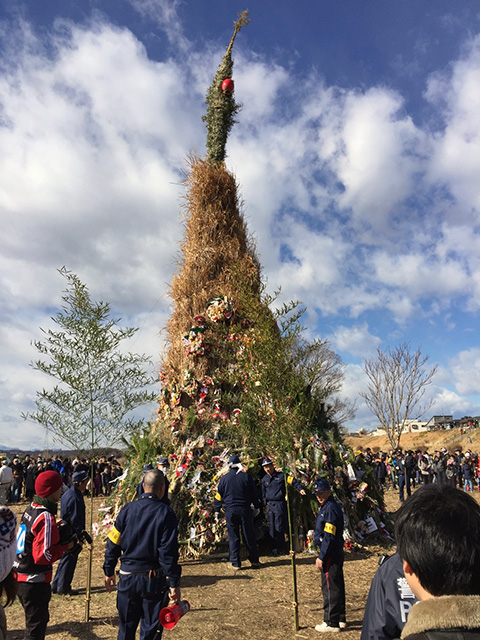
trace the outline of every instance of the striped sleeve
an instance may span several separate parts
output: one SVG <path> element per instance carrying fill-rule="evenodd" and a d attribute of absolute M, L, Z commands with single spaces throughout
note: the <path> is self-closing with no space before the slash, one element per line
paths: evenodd
<path fill-rule="evenodd" d="M 32 555 L 35 564 L 42 565 L 49 565 L 58 560 L 67 549 L 69 545 L 63 545 L 59 544 L 59 533 L 55 520 L 51 514 L 47 512 L 42 512 L 36 519 L 32 526 L 32 532 L 34 536 L 32 548 Z"/>

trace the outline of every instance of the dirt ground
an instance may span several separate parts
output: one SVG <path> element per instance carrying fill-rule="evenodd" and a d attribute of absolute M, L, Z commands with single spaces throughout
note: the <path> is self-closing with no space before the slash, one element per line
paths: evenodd
<path fill-rule="evenodd" d="M 190 602 L 191 610 L 172 630 L 164 631 L 164 638 L 174 640 L 222 640 L 226 637 L 237 639 L 267 638 L 273 640 L 296 638 L 312 639 L 319 636 L 313 626 L 323 621 L 320 577 L 315 568 L 315 555 L 299 554 L 296 559 L 298 590 L 299 631 L 295 634 L 292 601 L 292 577 L 290 557 L 261 557 L 263 565 L 259 570 L 250 569 L 248 559 L 238 573 L 230 568 L 225 555 L 199 560 L 182 560 L 182 598 Z M 116 596 L 105 592 L 102 567 L 105 544 L 99 541 L 94 543 L 92 595 L 90 606 L 90 621 L 85 623 L 85 587 L 87 568 L 87 554 L 84 550 L 80 556 L 72 587 L 81 591 L 78 596 L 53 595 L 50 605 L 50 620 L 47 636 L 53 640 L 76 638 L 83 640 L 114 640 L 117 634 Z M 378 547 L 347 552 L 345 566 L 348 630 L 344 632 L 345 640 L 355 640 L 359 638 L 368 588 L 377 566 L 378 555 L 384 551 Z M 18 601 L 6 609 L 9 640 L 23 639 L 24 621 L 23 609 Z M 25 503 L 14 506 L 19 516 L 25 507 Z M 396 509 L 396 499 L 390 491 L 389 501 Z"/>
<path fill-rule="evenodd" d="M 244 563 L 245 568 L 234 574 L 224 556 L 199 560 L 183 560 L 182 597 L 190 602 L 191 611 L 181 619 L 173 630 L 164 630 L 164 640 L 204 640 L 245 639 L 288 640 L 298 638 L 312 640 L 320 636 L 314 629 L 314 625 L 323 621 L 320 577 L 315 568 L 315 555 L 299 554 L 296 561 L 297 565 L 299 630 L 295 633 L 292 603 L 292 581 L 289 557 L 261 557 L 263 565 L 258 571 L 247 567 L 248 561 Z M 114 640 L 117 635 L 116 593 L 106 594 L 102 570 L 104 542 L 95 542 L 94 550 L 92 592 L 89 623 L 85 622 L 85 592 L 87 553 L 82 551 L 72 587 L 81 591 L 78 596 L 53 595 L 50 605 L 50 621 L 46 637 L 56 640 L 75 638 L 83 640 Z M 365 604 L 371 580 L 377 568 L 378 556 L 387 550 L 380 547 L 369 547 L 346 552 L 345 573 L 348 629 L 341 634 L 345 640 L 359 640 Z M 12 606 L 6 609 L 9 640 L 23 639 L 24 613 L 17 600 Z M 399 507 L 397 492 L 391 490 L 386 493 L 386 507 L 391 513 Z M 20 514 L 25 509 L 25 504 L 15 505 L 15 511 Z M 475 491 L 475 496 L 480 502 L 480 494 Z"/>

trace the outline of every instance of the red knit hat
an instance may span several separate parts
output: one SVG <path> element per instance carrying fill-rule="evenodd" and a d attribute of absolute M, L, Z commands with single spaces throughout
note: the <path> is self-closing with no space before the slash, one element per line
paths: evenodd
<path fill-rule="evenodd" d="M 38 496 L 47 498 L 54 493 L 62 486 L 63 482 L 62 478 L 58 472 L 52 470 L 48 470 L 40 473 L 35 482 L 35 491 Z"/>

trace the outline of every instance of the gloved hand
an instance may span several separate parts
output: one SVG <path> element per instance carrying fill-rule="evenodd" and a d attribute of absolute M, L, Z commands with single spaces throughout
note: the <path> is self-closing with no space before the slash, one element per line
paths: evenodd
<path fill-rule="evenodd" d="M 58 524 L 59 536 L 60 538 L 58 543 L 64 545 L 76 540 L 77 536 L 73 527 L 70 523 L 62 519 Z"/>

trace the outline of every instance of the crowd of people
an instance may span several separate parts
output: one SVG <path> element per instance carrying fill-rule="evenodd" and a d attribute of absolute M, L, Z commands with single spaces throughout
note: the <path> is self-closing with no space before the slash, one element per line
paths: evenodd
<path fill-rule="evenodd" d="M 48 470 L 53 470 L 59 473 L 65 486 L 70 487 L 72 483 L 72 477 L 75 472 L 83 470 L 90 476 L 93 465 L 93 492 L 95 496 L 101 495 L 108 496 L 112 490 L 112 486 L 122 474 L 123 470 L 115 456 L 103 457 L 91 461 L 83 457 L 78 456 L 73 459 L 56 455 L 46 459 L 40 455 L 36 457 L 27 454 L 23 458 L 17 457 L 10 459 L 4 457 L 0 463 L 0 505 L 17 503 L 23 500 L 31 501 L 35 493 L 35 481 L 41 473 Z"/>
<path fill-rule="evenodd" d="M 374 474 L 382 490 L 398 490 L 400 503 L 404 501 L 406 493 L 409 497 L 412 489 L 421 485 L 433 484 L 446 485 L 459 488 L 471 492 L 475 489 L 480 491 L 480 458 L 479 454 L 470 450 L 463 451 L 458 448 L 450 452 L 443 447 L 431 453 L 427 451 L 398 449 L 394 451 L 373 453 L 370 448 L 356 452 L 356 460 L 373 467 Z"/>
<path fill-rule="evenodd" d="M 478 457 L 471 452 L 460 453 L 454 483 L 446 472 L 457 452 L 438 451 L 432 455 L 398 451 L 374 456 L 368 451 L 357 453 L 359 464 L 372 466 L 381 486 L 408 490 L 407 477 L 421 487 L 405 500 L 395 517 L 397 552 L 380 567 L 373 581 L 367 601 L 361 640 L 427 640 L 432 637 L 439 640 L 480 640 L 480 506 L 466 491 L 464 465 L 478 465 Z M 4 506 L 0 507 L 0 596 L 10 603 L 18 596 L 25 611 L 25 640 L 44 640 L 49 618 L 49 604 L 52 592 L 73 595 L 71 584 L 78 554 L 82 548 L 81 530 L 85 525 L 84 495 L 93 468 L 95 475 L 102 464 L 119 467 L 115 460 L 91 461 L 74 459 L 70 476 L 58 469 L 46 468 L 36 476 L 32 500 L 25 510 L 17 531 L 15 514 Z M 107 592 L 116 586 L 119 621 L 118 640 L 134 640 L 138 624 L 142 640 L 160 640 L 159 611 L 165 605 L 181 605 L 178 521 L 168 499 L 168 458 L 163 457 L 147 465 L 135 499 L 121 509 L 108 536 L 103 567 Z M 231 567 L 237 572 L 240 568 L 240 529 L 247 545 L 252 568 L 261 568 L 255 537 L 252 533 L 253 509 L 266 509 L 274 555 L 284 552 L 283 522 L 286 482 L 304 494 L 304 486 L 293 478 L 286 478 L 269 457 L 263 460 L 262 502 L 258 497 L 252 477 L 244 469 L 236 453 L 228 461 L 229 470 L 219 481 L 214 503 L 218 519 L 225 517 L 229 541 Z M 315 566 L 320 573 L 324 620 L 314 628 L 321 633 L 337 633 L 347 627 L 345 582 L 343 573 L 344 553 L 344 516 L 341 505 L 335 500 L 330 483 L 325 477 L 317 476 L 311 489 L 319 505 L 314 534 L 317 551 Z M 427 458 L 433 470 L 429 479 L 419 483 L 422 474 L 421 461 Z M 5 616 L 0 605 L 0 640 L 4 640 Z M 377 471 L 383 463 L 387 471 L 383 484 Z M 60 561 L 53 583 L 53 563 Z M 58 522 L 56 516 L 59 500 L 62 520 Z M 120 566 L 117 586 L 117 562 Z"/>

